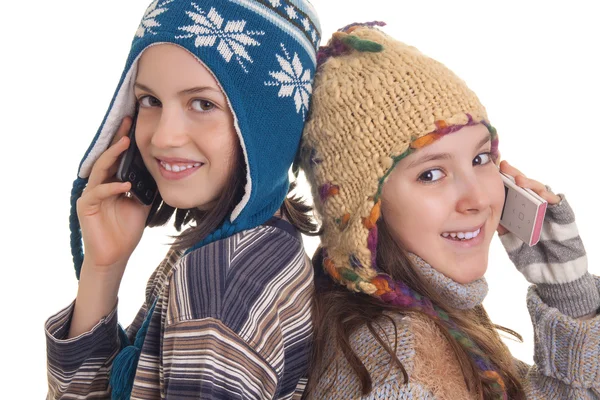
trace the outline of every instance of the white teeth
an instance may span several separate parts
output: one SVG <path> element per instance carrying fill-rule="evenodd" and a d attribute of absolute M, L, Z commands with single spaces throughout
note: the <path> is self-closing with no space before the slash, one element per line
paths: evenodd
<path fill-rule="evenodd" d="M 167 163 L 163 161 L 160 161 L 161 165 L 168 171 L 176 172 L 181 172 L 186 170 L 187 169 L 198 167 L 202 165 L 202 163 L 197 163 L 185 165 L 172 165 Z"/>
<path fill-rule="evenodd" d="M 471 232 L 443 232 L 442 235 L 445 238 L 449 237 L 453 238 L 457 238 L 463 240 L 468 240 L 477 237 L 481 231 L 481 227 L 475 231 Z"/>

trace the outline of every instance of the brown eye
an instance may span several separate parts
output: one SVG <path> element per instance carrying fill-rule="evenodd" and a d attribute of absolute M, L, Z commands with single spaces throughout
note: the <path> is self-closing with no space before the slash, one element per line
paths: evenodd
<path fill-rule="evenodd" d="M 434 182 L 440 179 L 444 176 L 444 173 L 439 169 L 433 169 L 423 172 L 420 176 L 419 174 L 418 180 L 422 182 L 429 183 Z"/>
<path fill-rule="evenodd" d="M 194 100 L 192 103 L 192 108 L 197 111 L 203 112 L 212 110 L 215 106 L 212 102 L 206 100 L 202 100 L 198 99 L 199 100 Z"/>
<path fill-rule="evenodd" d="M 143 107 L 159 107 L 161 104 L 159 100 L 152 96 L 146 95 L 147 96 L 143 96 L 138 100 L 140 105 Z"/>
<path fill-rule="evenodd" d="M 482 153 L 476 156 L 473 160 L 473 165 L 484 165 L 490 162 L 491 160 L 491 153 L 487 152 L 486 153 Z"/>

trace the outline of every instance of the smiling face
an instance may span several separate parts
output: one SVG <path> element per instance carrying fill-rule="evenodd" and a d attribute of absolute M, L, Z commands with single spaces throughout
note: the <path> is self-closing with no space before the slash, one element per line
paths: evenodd
<path fill-rule="evenodd" d="M 163 200 L 172 207 L 188 209 L 195 208 L 207 210 L 213 207 L 230 177 L 240 148 L 234 125 L 234 119 L 226 98 L 212 73 L 192 55 L 178 46 L 160 43 L 145 50 L 139 61 L 137 78 L 135 84 L 135 95 L 140 106 L 135 136 L 145 164 L 155 180 Z"/>
<path fill-rule="evenodd" d="M 483 276 L 487 268 L 490 242 L 498 226 L 504 201 L 504 187 L 498 170 L 491 158 L 490 133 L 484 125 L 479 124 L 462 128 L 411 154 L 400 161 L 383 186 L 382 199 L 382 214 L 396 242 L 405 249 L 421 257 L 438 271 L 459 283 L 469 283 Z"/>

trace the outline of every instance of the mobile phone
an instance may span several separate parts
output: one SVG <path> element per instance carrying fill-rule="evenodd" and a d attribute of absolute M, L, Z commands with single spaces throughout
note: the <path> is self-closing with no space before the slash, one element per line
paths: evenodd
<path fill-rule="evenodd" d="M 131 187 L 130 192 L 141 202 L 146 205 L 151 205 L 157 193 L 157 186 L 155 181 L 147 169 L 144 163 L 135 139 L 135 135 L 138 113 L 138 106 L 136 106 L 132 124 L 129 132 L 130 146 L 121 157 L 116 175 L 117 179 L 123 182 L 131 182 Z"/>
<path fill-rule="evenodd" d="M 540 238 L 548 202 L 530 189 L 522 188 L 517 185 L 513 177 L 500 172 L 505 188 L 505 200 L 500 220 L 500 224 L 530 246 L 537 244 Z"/>

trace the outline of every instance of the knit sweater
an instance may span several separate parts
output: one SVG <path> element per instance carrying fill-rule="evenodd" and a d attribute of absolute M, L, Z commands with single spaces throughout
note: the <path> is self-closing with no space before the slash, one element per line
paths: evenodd
<path fill-rule="evenodd" d="M 584 315 L 596 313 L 600 305 L 600 277 L 594 277 L 587 272 L 587 259 L 575 225 L 573 213 L 565 199 L 558 205 L 550 206 L 544 223 L 542 239 L 533 249 L 522 243 L 518 245 L 511 233 L 503 236 L 502 241 L 511 259 L 520 270 L 554 271 L 552 284 L 531 285 L 527 295 L 527 306 L 534 326 L 535 348 L 534 365 L 530 366 L 516 359 L 515 365 L 528 398 L 532 400 L 572 399 L 583 400 L 600 399 L 600 316 L 587 320 L 576 318 Z M 423 317 L 409 317 L 390 312 L 375 325 L 379 335 L 392 347 L 397 346 L 396 354 L 406 370 L 409 379 L 406 384 L 401 370 L 391 366 L 389 354 L 374 338 L 366 326 L 360 327 L 350 335 L 350 344 L 367 369 L 372 379 L 373 388 L 369 395 L 362 396 L 360 383 L 341 352 L 331 343 L 324 352 L 327 362 L 332 361 L 331 367 L 324 372 L 311 398 L 316 399 L 413 399 L 443 400 L 475 399 L 474 394 L 468 391 L 457 359 L 447 340 L 433 323 Z M 444 276 L 425 263 L 417 263 L 423 276 L 437 289 L 448 304 L 460 309 L 475 307 L 482 302 L 488 289 L 484 279 L 463 286 Z M 560 274 L 561 268 L 572 272 Z M 573 271 L 580 271 L 580 276 L 574 275 Z"/>
<path fill-rule="evenodd" d="M 310 315 L 310 301 L 313 291 L 312 268 L 303 248 L 300 235 L 289 222 L 274 217 L 268 223 L 201 247 L 183 256 L 181 251 L 171 250 L 147 283 L 145 303 L 126 332 L 131 342 L 142 323 L 148 310 L 158 297 L 137 367 L 131 399 L 291 399 L 301 394 L 304 387 L 312 330 Z M 117 307 L 89 331 L 75 338 L 67 339 L 74 303 L 49 319 L 46 324 L 48 363 L 49 399 L 107 399 L 112 396 L 108 380 L 112 364 L 123 343 L 117 331 Z"/>

